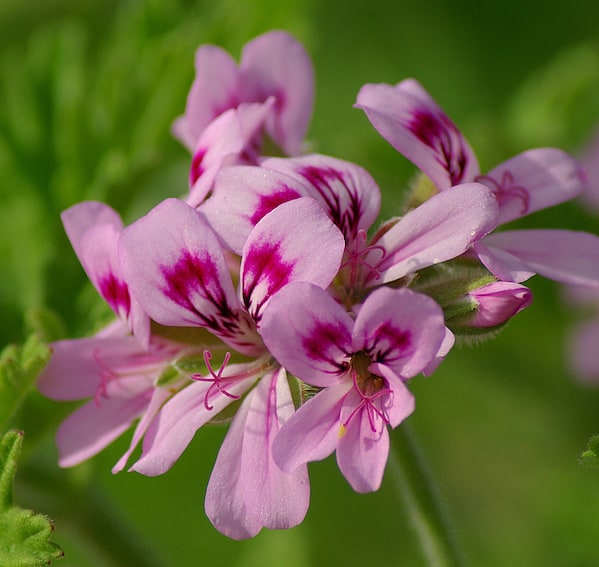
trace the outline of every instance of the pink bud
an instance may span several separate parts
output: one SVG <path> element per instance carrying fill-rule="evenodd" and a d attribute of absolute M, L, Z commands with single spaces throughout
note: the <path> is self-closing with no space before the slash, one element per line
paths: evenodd
<path fill-rule="evenodd" d="M 473 319 L 469 322 L 469 326 L 480 328 L 493 327 L 504 323 L 519 312 L 530 305 L 532 301 L 532 292 L 526 287 L 517 283 L 505 282 L 495 282 L 474 290 L 469 293 L 470 298 L 477 304 L 477 307 Z"/>

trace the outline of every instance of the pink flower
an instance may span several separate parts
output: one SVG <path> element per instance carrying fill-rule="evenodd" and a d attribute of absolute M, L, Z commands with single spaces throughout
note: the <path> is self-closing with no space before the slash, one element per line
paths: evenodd
<path fill-rule="evenodd" d="M 424 89 L 414 80 L 408 79 L 395 86 L 380 84 L 366 84 L 358 94 L 356 107 L 363 109 L 374 126 L 386 140 L 422 170 L 433 182 L 437 190 L 444 191 L 459 183 L 478 181 L 487 185 L 493 192 L 499 205 L 499 225 L 503 224 L 550 206 L 572 199 L 581 193 L 585 186 L 585 176 L 578 162 L 560 150 L 549 148 L 530 150 L 512 158 L 482 176 L 476 158 L 468 143 L 450 119 Z M 477 242 L 474 249 L 485 266 L 501 280 L 522 282 L 536 273 L 561 282 L 595 286 L 599 286 L 599 238 L 591 234 L 564 230 L 520 230 L 494 233 Z"/>
<path fill-rule="evenodd" d="M 431 299 L 407 289 L 378 288 L 368 296 L 354 318 L 325 291 L 309 283 L 296 283 L 288 286 L 273 298 L 265 312 L 262 324 L 262 334 L 268 348 L 282 365 L 305 382 L 322 390 L 300 407 L 282 427 L 273 444 L 273 458 L 284 471 L 292 471 L 310 461 L 323 459 L 336 450 L 338 466 L 354 490 L 361 492 L 377 490 L 380 485 L 389 450 L 388 426 L 395 427 L 414 410 L 414 399 L 405 386 L 405 381 L 423 371 L 436 357 L 446 337 L 443 315 L 439 306 Z"/>
<path fill-rule="evenodd" d="M 150 338 L 150 320 L 130 293 L 122 275 L 118 257 L 118 241 L 123 229 L 123 224 L 118 214 L 109 206 L 99 202 L 87 201 L 75 205 L 63 212 L 61 216 L 65 230 L 76 254 L 91 282 L 118 317 L 126 324 L 142 345 L 148 346 Z"/>
<path fill-rule="evenodd" d="M 157 338 L 152 338 L 147 351 L 134 338 L 126 335 L 126 328 L 118 322 L 92 338 L 59 341 L 52 344 L 52 357 L 39 378 L 38 387 L 42 394 L 54 400 L 66 401 L 90 398 L 87 402 L 67 418 L 60 426 L 57 433 L 57 444 L 60 456 L 59 464 L 64 467 L 71 467 L 95 455 L 128 429 L 136 419 L 141 418 L 129 449 L 113 470 L 121 470 L 130 454 L 142 437 L 149 422 L 160 406 L 170 395 L 167 389 L 156 386 L 156 382 L 170 362 L 182 351 L 182 346 Z"/>
<path fill-rule="evenodd" d="M 467 183 L 435 196 L 403 217 L 385 224 L 367 244 L 366 233 L 376 218 L 380 207 L 380 191 L 372 178 L 362 167 L 326 156 L 310 155 L 300 158 L 264 160 L 261 167 L 240 166 L 227 168 L 218 174 L 213 195 L 200 207 L 212 226 L 226 245 L 238 253 L 252 228 L 262 217 L 281 203 L 304 196 L 311 196 L 320 204 L 344 235 L 346 248 L 342 273 L 348 291 L 354 290 L 361 294 L 362 289 L 397 280 L 418 270 L 459 256 L 471 247 L 474 242 L 496 227 L 498 209 L 496 201 L 488 188 L 478 183 Z"/>
<path fill-rule="evenodd" d="M 151 317 L 161 325 L 199 327 L 207 330 L 235 351 L 250 357 L 251 361 L 228 365 L 230 354 L 226 354 L 221 367 L 216 371 L 211 364 L 212 353 L 203 354 L 207 372 L 193 376 L 194 380 L 174 395 L 162 408 L 145 435 L 142 455 L 132 469 L 147 475 L 158 475 L 169 469 L 190 442 L 197 430 L 234 400 L 245 396 L 219 452 L 206 497 L 206 511 L 213 524 L 223 533 L 237 539 L 252 537 L 263 527 L 286 528 L 301 522 L 308 508 L 308 482 L 305 468 L 289 473 L 281 472 L 271 460 L 270 449 L 274 435 L 294 409 L 284 369 L 275 364 L 263 343 L 259 331 L 264 311 L 273 297 L 293 281 L 307 281 L 322 287 L 328 286 L 337 272 L 343 250 L 343 237 L 314 200 L 305 197 L 283 205 L 256 224 L 246 241 L 242 253 L 238 289 L 236 293 L 219 241 L 200 212 L 178 200 L 169 199 L 125 230 L 120 242 L 122 269 L 133 294 Z"/>
<path fill-rule="evenodd" d="M 225 111 L 239 107 L 243 103 L 263 103 L 273 96 L 274 105 L 265 125 L 267 134 L 288 154 L 297 154 L 300 150 L 312 112 L 314 83 L 312 64 L 302 45 L 289 34 L 283 31 L 271 31 L 253 39 L 244 46 L 239 67 L 229 54 L 220 47 L 209 45 L 202 46 L 197 50 L 195 60 L 196 76 L 188 96 L 185 114 L 176 121 L 173 128 L 176 137 L 194 153 L 197 148 L 197 144 L 204 130 L 211 122 Z"/>

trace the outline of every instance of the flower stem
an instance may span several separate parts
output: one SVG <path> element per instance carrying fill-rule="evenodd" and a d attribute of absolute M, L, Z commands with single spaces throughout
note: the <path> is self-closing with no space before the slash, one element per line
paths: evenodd
<path fill-rule="evenodd" d="M 433 567 L 463 567 L 465 564 L 463 556 L 456 543 L 454 533 L 450 526 L 449 518 L 429 469 L 423 457 L 413 433 L 405 422 L 393 432 L 391 446 L 392 444 L 389 466 L 395 477 L 395 487 L 404 503 L 428 566 Z"/>

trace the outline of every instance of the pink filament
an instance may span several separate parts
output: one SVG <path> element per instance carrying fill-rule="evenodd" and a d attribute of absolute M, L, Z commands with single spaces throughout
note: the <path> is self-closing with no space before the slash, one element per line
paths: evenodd
<path fill-rule="evenodd" d="M 231 353 L 227 352 L 219 369 L 215 372 L 210 363 L 212 356 L 211 352 L 207 350 L 204 350 L 203 355 L 204 361 L 210 376 L 203 377 L 199 374 L 192 375 L 192 379 L 203 382 L 213 382 L 204 396 L 204 407 L 209 411 L 213 409 L 208 400 L 211 394 L 215 389 L 230 399 L 236 400 L 241 397 L 238 395 L 232 394 L 226 390 L 223 384 L 226 381 L 230 381 L 238 378 L 238 376 L 225 377 L 223 378 L 222 374 L 231 357 Z"/>
<path fill-rule="evenodd" d="M 377 407 L 374 402 L 378 399 L 385 395 L 392 394 L 392 390 L 388 388 L 384 388 L 379 390 L 372 395 L 366 395 L 360 387 L 357 381 L 357 373 L 353 368 L 351 372 L 355 390 L 361 398 L 361 400 L 342 425 L 345 429 L 353 417 L 365 407 L 368 417 L 370 426 L 373 433 L 377 433 L 378 429 L 375 423 L 375 414 L 386 424 L 390 423 L 385 411 L 382 410 Z"/>
<path fill-rule="evenodd" d="M 355 248 L 345 248 L 349 258 L 339 267 L 341 269 L 349 265 L 350 267 L 350 287 L 354 286 L 357 278 L 358 266 L 364 266 L 374 273 L 375 280 L 380 278 L 380 273 L 377 268 L 368 263 L 364 258 L 370 251 L 377 250 L 381 252 L 381 260 L 385 257 L 386 251 L 384 247 L 379 245 L 369 245 L 362 248 L 360 244 L 360 240 L 365 245 L 367 240 L 367 235 L 365 229 L 360 229 L 357 234 Z"/>

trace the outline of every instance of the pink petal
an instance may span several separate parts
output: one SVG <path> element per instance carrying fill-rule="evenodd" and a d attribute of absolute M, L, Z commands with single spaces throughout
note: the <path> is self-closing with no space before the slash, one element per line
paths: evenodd
<path fill-rule="evenodd" d="M 287 286 L 271 299 L 261 322 L 260 332 L 268 349 L 279 362 L 293 374 L 310 384 L 318 386 L 328 386 L 344 381 L 352 354 L 351 333 L 353 322 L 348 313 L 324 290 L 312 284 L 299 282 Z"/>
<path fill-rule="evenodd" d="M 383 364 L 403 378 L 411 378 L 427 367 L 435 357 L 445 337 L 444 317 L 441 308 L 429 297 L 412 291 L 406 288 L 394 289 L 384 287 L 376 290 L 368 296 L 358 313 L 353 330 L 352 352 L 365 352 L 373 362 Z"/>
<path fill-rule="evenodd" d="M 437 353 L 432 361 L 422 370 L 422 374 L 426 376 L 430 376 L 438 367 L 455 344 L 455 336 L 446 326 L 445 331 L 445 336 Z"/>
<path fill-rule="evenodd" d="M 111 207 L 98 202 L 84 202 L 70 208 L 62 213 L 63 224 L 83 267 L 91 282 L 111 308 L 122 320 L 127 322 L 130 329 L 143 346 L 148 347 L 150 339 L 150 320 L 136 300 L 130 297 L 129 289 L 122 276 L 118 256 L 118 241 L 123 229 L 123 225 L 119 216 Z"/>
<path fill-rule="evenodd" d="M 479 183 L 466 183 L 439 193 L 408 213 L 402 218 L 377 241 L 372 243 L 383 247 L 387 251 L 381 261 L 379 250 L 373 250 L 367 257 L 381 274 L 377 279 L 373 275 L 367 285 L 376 285 L 393 281 L 418 270 L 457 257 L 463 253 L 477 240 L 495 228 L 498 214 L 497 202 L 489 189 Z"/>
<path fill-rule="evenodd" d="M 382 481 L 383 475 L 389 452 L 389 437 L 387 429 L 380 417 L 376 416 L 377 430 L 373 431 L 369 417 L 365 409 L 361 409 L 349 422 L 344 434 L 339 440 L 336 455 L 338 465 L 345 478 L 356 492 L 364 493 L 378 490 Z M 341 415 L 341 421 L 348 412 L 354 411 L 359 399 L 353 392 L 346 399 Z"/>
<path fill-rule="evenodd" d="M 122 230 L 109 224 L 91 226 L 81 238 L 80 243 L 81 261 L 90 280 L 114 312 L 123 320 L 127 320 L 131 309 L 131 300 L 128 288 L 120 273 L 117 245 Z"/>
<path fill-rule="evenodd" d="M 409 416 L 412 414 L 415 408 L 415 402 L 414 397 L 411 392 L 407 388 L 403 379 L 395 374 L 390 368 L 382 364 L 373 364 L 369 370 L 375 374 L 384 377 L 392 394 L 388 396 L 388 402 L 385 406 L 388 423 L 392 428 L 396 427 Z"/>
<path fill-rule="evenodd" d="M 494 254 L 499 251 L 509 254 L 517 259 L 530 270 L 543 276 L 563 283 L 599 287 L 599 237 L 589 233 L 563 230 L 520 230 L 495 233 L 485 238 L 484 243 Z"/>
<path fill-rule="evenodd" d="M 525 281 L 535 275 L 535 272 L 521 260 L 512 254 L 500 248 L 493 247 L 492 245 L 487 246 L 487 237 L 474 244 L 474 249 L 480 260 L 487 269 L 500 280 L 504 281 L 519 282 Z"/>
<path fill-rule="evenodd" d="M 275 461 L 282 470 L 290 472 L 295 470 L 308 462 L 322 460 L 331 454 L 337 446 L 341 432 L 340 413 L 346 396 L 353 386 L 350 380 L 323 390 L 305 403 L 289 418 L 275 439 L 272 448 L 272 454 Z"/>
<path fill-rule="evenodd" d="M 123 470 L 130 456 L 140 442 L 154 418 L 165 401 L 171 396 L 171 392 L 165 388 L 154 388 L 151 398 L 146 409 L 136 427 L 129 447 L 112 469 L 112 473 L 115 474 Z"/>
<path fill-rule="evenodd" d="M 310 282 L 322 287 L 327 287 L 336 275 L 340 265 L 344 249 L 343 235 L 333 224 L 314 199 L 303 197 L 280 205 L 259 222 L 249 236 L 244 247 L 241 268 L 241 286 L 243 303 L 254 320 L 258 323 L 268 300 L 287 284 L 296 281 Z"/>
<path fill-rule="evenodd" d="M 196 52 L 195 59 L 196 75 L 187 99 L 185 115 L 176 121 L 173 128 L 173 133 L 189 150 L 193 151 L 203 131 L 212 120 L 225 111 L 238 105 L 239 101 L 239 73 L 235 60 L 224 50 L 218 46 L 203 45 Z"/>
<path fill-rule="evenodd" d="M 395 86 L 384 84 L 365 84 L 358 94 L 355 107 L 363 109 L 375 128 L 391 145 L 431 178 L 435 185 L 441 190 L 465 182 L 473 181 L 479 170 L 476 158 L 467 141 L 450 119 L 416 80 L 407 79 Z"/>
<path fill-rule="evenodd" d="M 82 237 L 89 228 L 99 225 L 109 225 L 114 227 L 118 231 L 122 230 L 123 224 L 120 217 L 116 211 L 104 203 L 93 201 L 86 201 L 77 204 L 62 212 L 61 217 L 65 231 L 80 261 L 84 264 L 80 248 L 80 242 Z"/>
<path fill-rule="evenodd" d="M 358 165 L 323 155 L 314 154 L 294 159 L 270 158 L 261 163 L 263 167 L 277 170 L 290 175 L 309 188 L 309 195 L 316 199 L 345 237 L 347 244 L 356 239 L 359 230 L 367 231 L 376 219 L 380 210 L 380 191 L 375 181 L 367 171 Z"/>
<path fill-rule="evenodd" d="M 221 170 L 215 180 L 214 193 L 200 208 L 219 237 L 234 252 L 241 255 L 246 241 L 254 226 L 267 214 L 281 204 L 299 197 L 308 195 L 309 191 L 303 184 L 284 174 L 258 166 L 232 166 Z"/>
<path fill-rule="evenodd" d="M 276 116 L 268 125 L 269 134 L 278 145 L 289 155 L 294 155 L 300 152 L 312 112 L 314 93 L 314 73 L 311 61 L 303 46 L 287 32 L 275 30 L 264 34 L 247 43 L 243 49 L 240 66 L 242 81 L 242 98 L 247 101 L 262 101 L 271 96 L 276 96 Z"/>
<path fill-rule="evenodd" d="M 56 439 L 60 454 L 59 465 L 63 467 L 71 467 L 95 455 L 118 437 L 131 426 L 132 422 L 141 415 L 147 406 L 154 387 L 148 387 L 148 381 L 139 379 L 134 387 L 130 379 L 127 390 L 121 390 L 120 395 L 114 395 L 102 400 L 98 403 L 93 400 L 82 406 L 67 418 L 58 429 Z"/>
<path fill-rule="evenodd" d="M 282 472 L 271 458 L 271 448 L 273 439 L 294 409 L 284 369 L 278 369 L 271 374 L 265 375 L 245 399 L 236 415 L 220 450 L 207 488 L 205 504 L 207 515 L 215 527 L 221 532 L 234 539 L 243 539 L 255 536 L 263 527 L 274 529 L 286 529 L 301 523 L 305 516 L 309 503 L 309 485 L 306 466 L 301 467 L 290 473 Z"/>
<path fill-rule="evenodd" d="M 585 176 L 579 163 L 572 157 L 561 150 L 550 148 L 528 150 L 512 158 L 493 169 L 488 174 L 479 176 L 476 180 L 485 184 L 493 190 L 498 200 L 500 208 L 499 224 L 506 223 L 531 213 L 572 199 L 580 194 L 585 187 Z"/>
<path fill-rule="evenodd" d="M 100 338 L 94 337 L 59 341 L 52 344 L 52 356 L 38 380 L 38 387 L 42 394 L 52 399 L 63 401 L 83 399 L 94 396 L 102 385 L 119 376 L 119 372 L 124 372 L 127 376 L 144 373 L 148 368 L 158 363 L 157 357 L 147 353 L 133 337 L 122 337 Z"/>
<path fill-rule="evenodd" d="M 163 325 L 180 326 L 204 326 L 216 333 L 223 331 L 227 321 L 234 319 L 238 303 L 226 262 L 216 236 L 199 213 L 181 201 L 174 199 L 167 199 L 124 231 L 119 243 L 122 271 L 133 294 L 151 318 Z"/>
<path fill-rule="evenodd" d="M 213 418 L 228 405 L 232 402 L 233 398 L 220 394 L 209 398 L 209 410 L 206 406 L 206 397 L 213 386 L 208 382 L 194 382 L 177 393 L 165 404 L 149 426 L 144 438 L 142 456 L 130 469 L 148 476 L 154 476 L 162 474 L 171 468 L 192 440 L 197 430 Z M 232 396 L 240 396 L 251 387 L 256 378 L 255 374 L 232 382 L 226 391 Z M 231 375 L 241 371 L 249 365 L 230 365 L 222 375 Z"/>
<path fill-rule="evenodd" d="M 256 147 L 260 145 L 260 137 L 267 118 L 273 111 L 275 99 L 271 98 L 263 103 L 248 103 L 240 104 L 237 108 L 228 110 L 213 120 L 205 129 L 195 147 L 190 174 L 191 190 L 186 202 L 194 207 L 199 205 L 213 187 L 214 180 L 217 174 L 223 167 L 247 162 L 255 163 L 258 157 Z"/>
<path fill-rule="evenodd" d="M 569 361 L 577 379 L 584 383 L 595 385 L 599 383 L 599 350 L 597 346 L 599 343 L 599 321 L 595 319 L 587 322 L 579 326 L 572 334 L 568 342 L 568 355 Z"/>
<path fill-rule="evenodd" d="M 584 150 L 582 157 L 582 163 L 585 170 L 588 181 L 588 187 L 582 195 L 583 202 L 593 208 L 596 214 L 599 210 L 599 130 L 595 130 L 591 139 Z"/>

